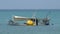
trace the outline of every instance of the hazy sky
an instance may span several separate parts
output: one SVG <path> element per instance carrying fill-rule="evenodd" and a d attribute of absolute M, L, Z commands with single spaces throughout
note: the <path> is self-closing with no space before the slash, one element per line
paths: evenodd
<path fill-rule="evenodd" d="M 60 9 L 60 0 L 0 0 L 0 9 Z"/>

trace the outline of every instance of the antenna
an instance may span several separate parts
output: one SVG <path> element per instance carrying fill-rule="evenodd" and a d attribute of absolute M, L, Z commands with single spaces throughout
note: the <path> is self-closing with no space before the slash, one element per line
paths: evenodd
<path fill-rule="evenodd" d="M 47 11 L 49 12 L 47 13 L 45 18 L 47 18 L 49 20 L 52 18 L 48 16 L 51 14 L 51 11 Z"/>
<path fill-rule="evenodd" d="M 32 16 L 34 19 L 36 17 L 36 13 L 38 12 L 35 11 Z"/>
<path fill-rule="evenodd" d="M 49 11 L 46 16 L 46 19 L 51 13 L 51 11 Z"/>

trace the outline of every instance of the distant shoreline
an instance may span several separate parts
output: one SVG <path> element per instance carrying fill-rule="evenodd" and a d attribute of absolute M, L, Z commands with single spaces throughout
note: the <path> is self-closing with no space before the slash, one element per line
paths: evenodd
<path fill-rule="evenodd" d="M 60 10 L 60 9 L 0 9 L 1 10 L 45 10 L 43 11 L 48 10 Z"/>

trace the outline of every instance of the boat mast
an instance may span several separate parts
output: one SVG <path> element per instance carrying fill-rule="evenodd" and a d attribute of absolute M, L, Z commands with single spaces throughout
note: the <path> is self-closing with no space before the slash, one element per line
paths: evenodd
<path fill-rule="evenodd" d="M 36 17 L 37 12 L 36 10 L 33 14 L 32 18 L 36 19 L 35 20 L 35 23 L 37 27 L 38 25 L 38 19 Z"/>

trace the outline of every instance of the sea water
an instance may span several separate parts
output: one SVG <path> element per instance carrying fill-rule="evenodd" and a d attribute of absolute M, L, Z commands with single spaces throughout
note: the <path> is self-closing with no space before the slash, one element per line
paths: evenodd
<path fill-rule="evenodd" d="M 52 10 L 54 9 L 50 10 L 46 9 L 48 10 L 0 10 L 0 34 L 60 34 L 60 10 Z M 32 17 L 34 13 L 35 12 L 36 12 L 35 17 L 41 19 L 39 18 L 44 18 L 48 15 L 51 20 L 50 19 L 50 24 L 54 24 L 52 25 L 44 26 L 40 25 L 42 26 L 12 26 L 8 25 L 8 21 L 11 19 L 12 19 L 13 16 L 19 16 L 28 17 Z M 19 23 L 21 23 L 25 22 L 23 21 L 21 22 Z"/>

